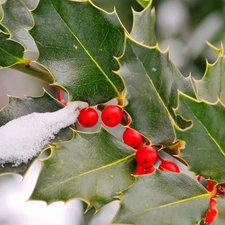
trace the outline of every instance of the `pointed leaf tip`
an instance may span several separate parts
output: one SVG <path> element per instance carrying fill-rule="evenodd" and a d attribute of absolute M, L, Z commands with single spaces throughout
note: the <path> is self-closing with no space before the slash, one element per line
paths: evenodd
<path fill-rule="evenodd" d="M 34 199 L 43 200 L 47 202 L 53 202 L 61 200 L 65 201 L 74 198 L 81 199 L 98 209 L 107 203 L 113 200 L 115 195 L 128 187 L 134 182 L 134 178 L 130 175 L 135 171 L 134 154 L 134 150 L 124 144 L 113 137 L 113 136 L 103 129 L 98 132 L 89 134 L 77 133 L 73 140 L 66 142 L 57 144 L 57 148 L 54 148 L 50 159 L 43 161 L 42 169 L 36 186 L 31 198 Z"/>
<path fill-rule="evenodd" d="M 225 124 L 225 108 L 223 104 L 219 101 L 213 104 L 203 101 L 198 101 L 186 95 L 180 94 L 179 97 L 179 106 L 175 112 L 181 115 L 186 119 L 191 119 L 194 125 L 184 130 L 175 129 L 176 138 L 181 140 L 185 140 L 186 144 L 185 149 L 180 152 L 180 156 L 189 163 L 190 170 L 207 178 L 214 179 L 221 182 L 225 179 L 224 172 L 225 166 L 225 148 L 224 133 L 223 124 Z"/>
<path fill-rule="evenodd" d="M 121 197 L 121 208 L 113 220 L 112 224 L 131 224 L 146 225 L 146 220 L 150 224 L 166 224 L 181 225 L 179 224 L 189 225 L 191 220 L 196 223 L 200 221 L 208 207 L 209 197 L 204 187 L 195 180 L 185 174 L 169 173 L 156 170 L 153 174 L 144 176 L 138 176 L 136 183 L 127 190 L 125 192 Z"/>
<path fill-rule="evenodd" d="M 69 93 L 69 97 L 71 101 L 78 100 L 85 101 L 92 105 L 105 102 L 116 97 L 120 97 L 124 86 L 123 82 L 119 76 L 112 72 L 112 70 L 117 70 L 118 66 L 117 61 L 112 57 L 122 55 L 124 40 L 124 31 L 115 13 L 108 13 L 96 7 L 89 2 L 61 1 L 57 0 L 53 2 L 47 1 L 40 1 L 39 5 L 32 13 L 35 20 L 35 25 L 30 32 L 35 39 L 40 53 L 38 61 L 49 69 L 55 77 L 55 83 L 65 87 Z M 51 15 L 51 20 L 47 19 L 48 15 Z M 80 21 L 85 21 L 81 26 Z"/>

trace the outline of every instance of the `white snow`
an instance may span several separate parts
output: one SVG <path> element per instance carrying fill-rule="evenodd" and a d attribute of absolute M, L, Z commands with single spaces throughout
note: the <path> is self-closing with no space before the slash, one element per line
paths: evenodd
<path fill-rule="evenodd" d="M 79 114 L 80 110 L 88 106 L 88 104 L 84 102 L 72 102 L 63 108 L 59 110 L 54 112 L 38 113 L 32 113 L 15 119 L 0 127 L 0 164 L 11 163 L 16 167 L 22 163 L 27 163 L 29 159 L 31 159 L 40 153 L 43 148 L 50 142 L 61 129 L 66 127 L 75 123 Z"/>

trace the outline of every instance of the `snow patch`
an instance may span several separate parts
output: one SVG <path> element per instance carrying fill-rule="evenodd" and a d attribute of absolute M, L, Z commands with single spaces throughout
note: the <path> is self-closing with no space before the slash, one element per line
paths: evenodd
<path fill-rule="evenodd" d="M 88 104 L 83 102 L 74 102 L 69 104 L 63 108 L 59 110 L 54 112 L 38 113 L 32 113 L 15 119 L 0 127 L 0 164 L 11 163 L 16 167 L 22 163 L 27 163 L 31 159 L 39 154 L 44 147 L 51 141 L 60 130 L 75 123 L 79 114 L 80 110 L 88 106 Z"/>

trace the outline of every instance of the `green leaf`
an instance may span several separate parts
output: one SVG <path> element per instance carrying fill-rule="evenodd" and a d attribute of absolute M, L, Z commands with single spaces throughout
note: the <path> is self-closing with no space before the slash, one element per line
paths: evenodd
<path fill-rule="evenodd" d="M 38 4 L 39 0 L 23 0 L 24 3 L 29 10 L 32 10 L 36 8 Z"/>
<path fill-rule="evenodd" d="M 217 182 L 221 182 L 225 180 L 225 172 L 224 174 L 225 166 L 225 141 L 224 137 L 225 133 L 223 126 L 225 123 L 225 109 L 223 104 L 219 101 L 215 104 L 210 104 L 206 102 L 202 101 L 198 101 L 185 95 L 181 93 L 179 95 L 179 106 L 176 110 L 176 113 L 180 114 L 186 119 L 192 120 L 192 127 L 185 130 L 183 130 L 176 128 L 177 139 L 183 140 L 186 142 L 185 149 L 180 152 L 180 157 L 186 160 L 190 167 L 190 170 L 195 172 L 196 174 L 204 176 L 204 177 L 217 180 Z"/>
<path fill-rule="evenodd" d="M 217 50 L 218 49 L 213 49 L 219 51 L 218 53 L 218 57 L 215 63 L 211 64 L 210 65 L 207 61 L 207 65 L 205 73 L 202 79 L 200 80 L 195 80 L 197 94 L 198 100 L 203 100 L 214 103 L 216 102 L 219 97 L 224 104 L 225 102 L 225 79 L 224 75 L 225 69 L 225 61 L 223 53 L 223 46 L 221 46 L 221 48 Z"/>
<path fill-rule="evenodd" d="M 184 225 L 197 224 L 204 215 L 208 207 L 209 201 L 209 196 L 204 187 L 197 181 L 185 174 L 181 173 L 163 172 L 156 170 L 153 174 L 137 177 L 136 183 L 127 190 L 124 194 L 120 196 L 121 202 L 121 207 L 112 224 L 116 225 L 120 225 L 124 224 L 128 225 L 147 225 L 145 224 L 157 225 L 161 224 Z"/>
<path fill-rule="evenodd" d="M 89 207 L 93 206 L 98 209 L 107 203 L 113 200 L 113 196 L 117 193 L 125 189 L 133 183 L 134 179 L 130 174 L 134 172 L 135 168 L 134 155 L 134 150 L 132 149 L 115 138 L 102 128 L 99 132 L 86 134 L 84 133 L 77 133 L 74 139 L 68 142 L 58 144 L 56 148 L 52 148 L 52 153 L 50 158 L 42 162 L 42 169 L 37 183 L 33 193 L 30 199 L 37 200 L 43 200 L 49 203 L 57 201 L 66 201 L 74 198 L 81 199 L 88 203 Z"/>
<path fill-rule="evenodd" d="M 30 32 L 34 38 L 38 47 L 40 54 L 38 61 L 51 71 L 55 78 L 55 83 L 65 87 L 69 92 L 69 96 L 70 100 L 80 100 L 85 101 L 92 105 L 110 100 L 115 97 L 120 98 L 124 86 L 120 77 L 111 71 L 118 69 L 118 65 L 113 56 L 118 56 L 122 54 L 124 39 L 124 31 L 115 13 L 107 13 L 94 6 L 90 1 L 84 2 L 79 2 L 55 0 L 40 1 L 37 8 L 32 13 L 35 20 L 35 25 Z"/>
<path fill-rule="evenodd" d="M 4 16 L 2 21 L 1 23 L 8 28 L 8 29 L 10 33 L 10 39 L 17 41 L 22 44 L 25 48 L 27 50 L 37 50 L 36 46 L 31 36 L 28 32 L 27 30 L 30 29 L 33 25 L 33 19 L 29 10 L 27 6 L 23 0 L 16 0 L 18 1 L 12 0 L 7 0 L 2 6 L 4 12 Z M 27 4 L 33 8 L 34 6 L 34 1 L 29 1 L 31 2 Z"/>
<path fill-rule="evenodd" d="M 214 221 L 213 225 L 220 225 L 225 224 L 225 196 L 223 196 L 219 198 L 214 199 L 217 201 L 216 209 L 217 209 L 219 213 L 217 217 L 216 218 L 215 223 Z"/>
<path fill-rule="evenodd" d="M 0 23 L 2 21 L 3 17 L 3 11 L 1 3 L 0 5 Z"/>
<path fill-rule="evenodd" d="M 19 63 L 23 63 L 27 60 L 23 58 L 23 56 L 24 48 L 18 43 L 14 41 L 9 39 L 9 35 L 5 34 L 4 33 L 0 31 L 0 68 L 3 67 L 8 67 L 15 64 Z"/>
<path fill-rule="evenodd" d="M 155 10 L 153 9 L 151 9 L 151 1 L 150 1 L 147 7 L 141 12 L 135 12 L 137 11 L 133 10 L 133 16 L 134 17 L 133 26 L 130 35 L 133 39 L 145 45 L 151 46 L 155 46 L 156 45 L 155 28 L 154 30 L 155 22 Z"/>
<path fill-rule="evenodd" d="M 172 117 L 175 117 L 172 108 L 177 107 L 177 100 L 178 96 L 177 91 L 178 89 L 194 97 L 194 93 L 190 78 L 184 78 L 168 58 L 168 52 L 164 53 L 160 52 L 157 47 L 150 47 L 144 46 L 133 41 L 127 37 L 126 42 L 126 48 L 122 57 L 119 59 L 121 66 L 118 72 L 124 79 L 126 86 L 128 105 L 125 108 L 131 116 L 133 120 L 130 127 L 132 127 L 148 137 L 153 144 L 161 144 L 170 145 L 174 140 L 174 133 L 172 125 L 170 121 Z"/>
<path fill-rule="evenodd" d="M 44 95 L 40 97 L 32 97 L 28 96 L 25 98 L 18 98 L 10 96 L 9 97 L 9 101 L 8 105 L 1 110 L 0 111 L 0 127 L 4 125 L 8 122 L 12 120 L 31 113 L 36 112 L 42 113 L 45 112 L 53 112 L 63 107 L 63 105 L 57 101 L 50 95 L 46 92 L 44 92 Z M 4 167 L 0 167 L 0 174 L 5 173 L 10 173 L 8 172 L 21 174 L 23 176 L 30 165 L 37 157 L 36 157 L 27 163 L 28 164 L 23 163 L 20 165 L 16 167 L 12 167 L 12 163 L 4 164 Z M 73 137 L 73 133 L 70 128 L 65 128 L 60 131 L 56 136 L 54 140 L 55 141 L 62 141 L 69 140 Z"/>
<path fill-rule="evenodd" d="M 148 6 L 149 2 L 151 2 L 151 0 L 137 0 L 138 3 L 144 8 Z"/>

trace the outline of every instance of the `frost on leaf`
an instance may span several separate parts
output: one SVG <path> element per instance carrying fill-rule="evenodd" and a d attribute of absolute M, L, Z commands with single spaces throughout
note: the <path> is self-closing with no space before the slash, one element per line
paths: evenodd
<path fill-rule="evenodd" d="M 55 112 L 37 113 L 32 113 L 15 119 L 0 127 L 0 137 L 1 135 L 0 144 L 0 163 L 2 164 L 9 163 L 13 163 L 15 167 L 23 163 L 27 163 L 31 159 L 37 155 L 55 136 L 61 129 L 75 123 L 78 115 L 81 108 L 87 107 L 87 103 L 78 103 L 74 102 L 69 104 L 65 107 Z"/>

